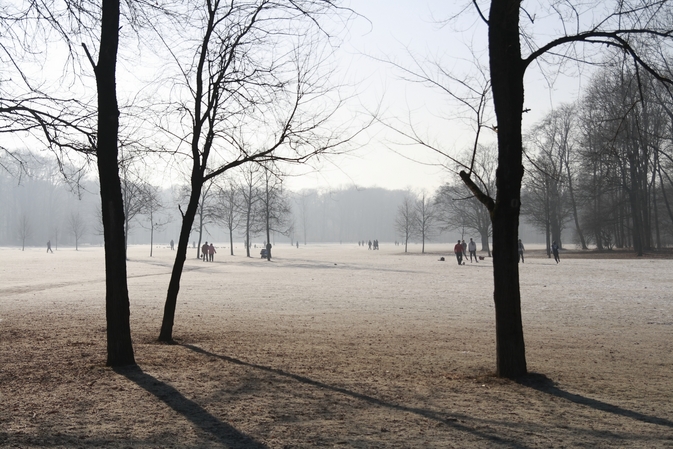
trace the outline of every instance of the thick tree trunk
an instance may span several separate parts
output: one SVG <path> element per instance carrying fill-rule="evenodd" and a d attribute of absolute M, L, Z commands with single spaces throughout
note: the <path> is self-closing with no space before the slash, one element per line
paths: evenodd
<path fill-rule="evenodd" d="M 158 340 L 164 342 L 173 342 L 172 334 L 177 302 L 177 298 L 179 293 L 181 276 L 186 259 L 187 251 L 189 242 L 189 238 L 199 204 L 199 200 L 203 183 L 199 182 L 193 180 L 190 201 L 183 216 L 181 230 L 177 248 L 175 261 L 173 267 L 169 284 L 160 334 Z"/>
<path fill-rule="evenodd" d="M 523 65 L 520 52 L 519 29 L 520 0 L 492 0 L 489 19 L 489 52 L 493 99 L 498 123 L 498 167 L 496 173 L 497 196 L 491 215 L 493 226 L 494 297 L 496 318 L 496 375 L 503 377 L 513 378 L 527 374 L 521 314 L 518 263 L 518 233 L 521 183 L 523 175 L 521 121 L 523 105 Z"/>
<path fill-rule="evenodd" d="M 116 61 L 118 45 L 119 15 L 119 0 L 103 0 L 101 38 L 98 63 L 95 68 L 98 99 L 98 113 L 97 162 L 100 182 L 102 218 L 103 222 L 105 255 L 107 337 L 107 366 L 121 366 L 135 364 L 130 329 L 130 309 L 127 282 L 123 203 L 118 168 L 118 120 L 119 114 L 116 96 Z"/>

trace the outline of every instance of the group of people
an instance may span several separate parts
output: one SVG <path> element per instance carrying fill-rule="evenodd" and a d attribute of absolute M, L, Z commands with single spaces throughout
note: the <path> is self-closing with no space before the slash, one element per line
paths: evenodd
<path fill-rule="evenodd" d="M 467 258 L 468 250 L 471 264 L 474 261 L 478 263 L 479 262 L 478 257 L 476 253 L 477 249 L 476 242 L 475 243 L 471 237 L 470 242 L 466 244 L 465 240 L 458 240 L 456 245 L 454 247 L 454 253 L 457 259 L 458 265 L 464 265 Z"/>
<path fill-rule="evenodd" d="M 559 251 L 559 246 L 556 241 L 553 241 L 551 246 L 551 250 L 555 260 L 557 264 L 560 262 Z M 519 239 L 518 242 L 518 247 L 519 261 L 520 263 L 524 263 L 524 255 L 525 249 L 521 239 Z"/>
<path fill-rule="evenodd" d="M 358 241 L 358 246 L 368 246 L 369 251 L 370 250 L 379 250 L 379 242 L 376 238 L 375 240 L 369 240 L 368 242 L 362 241 Z"/>
<path fill-rule="evenodd" d="M 208 242 L 205 242 L 203 246 L 201 248 L 201 253 L 202 253 L 201 257 L 203 261 L 208 261 L 213 262 L 214 260 L 214 255 L 216 251 L 212 242 L 209 246 Z"/>

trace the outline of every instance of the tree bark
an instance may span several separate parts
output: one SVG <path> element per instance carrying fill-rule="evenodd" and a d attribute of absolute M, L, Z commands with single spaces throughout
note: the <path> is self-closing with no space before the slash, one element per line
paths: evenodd
<path fill-rule="evenodd" d="M 123 203 L 118 168 L 118 138 L 119 114 L 116 93 L 116 62 L 118 47 L 119 11 L 119 0 L 103 0 L 101 38 L 98 62 L 95 67 L 98 101 L 97 162 L 100 180 L 101 206 L 104 234 L 106 289 L 106 305 L 108 366 L 121 366 L 135 364 L 130 329 L 130 309 L 127 282 Z"/>
<path fill-rule="evenodd" d="M 523 83 L 524 67 L 520 52 L 519 31 L 520 0 L 492 0 L 489 18 L 489 53 L 493 98 L 498 127 L 498 167 L 496 173 L 497 196 L 491 212 L 493 231 L 494 296 L 496 319 L 496 374 L 501 377 L 513 378 L 527 374 L 521 314 L 518 263 L 518 233 L 521 183 L 523 175 L 521 126 L 524 94 Z"/>

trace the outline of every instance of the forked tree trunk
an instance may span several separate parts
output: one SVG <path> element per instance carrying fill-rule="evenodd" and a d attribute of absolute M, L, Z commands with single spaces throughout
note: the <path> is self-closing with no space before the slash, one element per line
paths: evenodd
<path fill-rule="evenodd" d="M 521 183 L 523 175 L 521 122 L 523 106 L 523 82 L 524 68 L 520 53 L 519 26 L 520 0 L 492 0 L 489 19 L 489 55 L 493 97 L 498 127 L 498 166 L 496 174 L 497 195 L 491 214 L 493 229 L 494 296 L 496 319 L 496 374 L 501 377 L 514 378 L 527 373 L 521 314 L 518 263 L 518 233 Z"/>
<path fill-rule="evenodd" d="M 130 311 L 127 281 L 123 204 L 118 167 L 118 118 L 119 114 L 116 96 L 116 61 L 118 45 L 119 15 L 119 0 L 102 0 L 102 22 L 99 58 L 95 70 L 98 100 L 97 162 L 100 182 L 101 204 L 104 234 L 106 287 L 107 353 L 107 366 L 121 366 L 135 364 L 129 323 Z"/>

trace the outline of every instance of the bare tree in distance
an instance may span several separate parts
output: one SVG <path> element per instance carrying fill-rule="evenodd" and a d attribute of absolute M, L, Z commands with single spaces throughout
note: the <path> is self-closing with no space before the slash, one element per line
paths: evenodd
<path fill-rule="evenodd" d="M 408 191 L 403 198 L 402 202 L 399 206 L 395 220 L 395 228 L 401 237 L 404 243 L 405 253 L 408 251 L 408 241 L 416 235 L 416 231 L 417 211 L 415 206 L 416 202 L 416 199 L 412 193 Z"/>
<path fill-rule="evenodd" d="M 258 202 L 259 203 L 261 199 L 261 187 L 263 180 L 262 171 L 261 167 L 256 164 L 248 164 L 241 168 L 242 180 L 239 185 L 239 190 L 241 197 L 241 205 L 242 223 L 244 226 L 244 242 L 246 249 L 246 257 L 250 257 L 251 238 L 254 237 L 259 227 L 257 223 L 260 219 Z"/>
<path fill-rule="evenodd" d="M 75 240 L 75 248 L 77 252 L 78 246 L 80 240 L 86 231 L 86 224 L 80 213 L 72 213 L 68 218 L 68 226 L 69 230 L 72 234 Z"/>
<path fill-rule="evenodd" d="M 233 181 L 228 181 L 224 187 L 218 187 L 217 192 L 217 214 L 218 220 L 227 230 L 229 235 L 230 251 L 230 255 L 234 256 L 234 248 L 233 237 L 234 231 L 238 228 L 241 223 L 243 208 L 241 193 L 239 188 Z"/>
<path fill-rule="evenodd" d="M 19 218 L 17 225 L 17 233 L 22 243 L 22 251 L 26 250 L 25 249 L 25 245 L 26 239 L 30 238 L 33 234 L 33 230 L 31 225 L 30 220 L 24 212 Z"/>
<path fill-rule="evenodd" d="M 135 172 L 133 155 L 125 158 L 121 158 L 119 163 L 120 179 L 124 209 L 124 223 L 125 245 L 128 250 L 128 240 L 129 232 L 132 226 L 132 221 L 138 216 L 144 214 L 149 192 L 150 186 Z"/>
<path fill-rule="evenodd" d="M 154 231 L 161 231 L 171 220 L 171 216 L 169 215 L 158 221 L 155 217 L 157 213 L 165 208 L 160 199 L 160 192 L 158 187 L 149 184 L 145 184 L 143 198 L 144 196 L 144 206 L 141 213 L 147 218 L 147 223 L 143 224 L 143 221 L 140 222 L 143 227 L 150 230 L 150 251 L 149 256 L 153 258 L 153 239 Z"/>
<path fill-rule="evenodd" d="M 416 235 L 421 239 L 422 245 L 422 253 L 424 254 L 426 240 L 430 240 L 434 237 L 437 215 L 434 203 L 428 196 L 426 192 L 422 192 L 420 196 L 416 201 L 414 206 L 415 212 L 415 222 L 414 226 L 416 231 Z M 405 243 L 405 253 L 406 251 L 406 241 Z"/>
<path fill-rule="evenodd" d="M 525 153 L 529 175 L 524 181 L 524 190 L 522 194 L 522 204 L 521 213 L 528 221 L 545 234 L 547 254 L 551 258 L 551 246 L 553 241 L 557 242 L 560 248 L 564 248 L 561 235 L 571 212 L 571 207 L 567 193 L 568 180 L 566 176 L 567 171 L 565 165 L 570 147 L 571 117 L 567 116 L 563 119 L 558 112 L 552 112 L 539 122 L 532 129 L 525 137 L 527 144 Z"/>
<path fill-rule="evenodd" d="M 260 207 L 261 223 L 263 223 L 263 231 L 266 235 L 267 249 L 266 256 L 267 260 L 271 261 L 271 252 L 269 244 L 271 240 L 272 233 L 277 233 L 283 235 L 287 235 L 292 231 L 291 214 L 291 209 L 288 197 L 283 188 L 282 179 L 282 175 L 273 171 L 274 167 L 264 166 L 263 175 L 263 179 L 264 183 L 260 197 Z"/>

